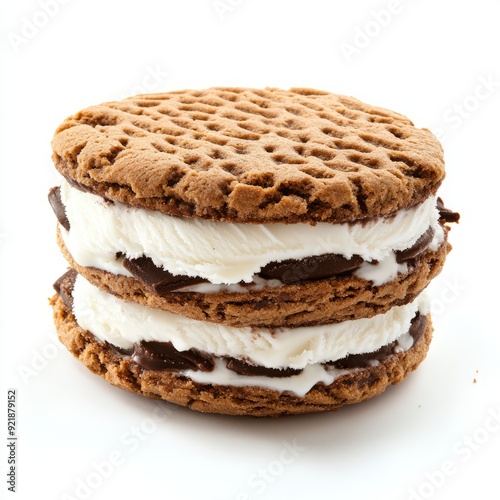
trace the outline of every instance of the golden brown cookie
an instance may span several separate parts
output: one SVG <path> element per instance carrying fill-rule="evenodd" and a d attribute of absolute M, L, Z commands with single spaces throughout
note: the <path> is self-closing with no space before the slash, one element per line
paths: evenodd
<path fill-rule="evenodd" d="M 213 88 L 205 90 L 190 90 L 137 96 L 88 108 L 66 119 L 58 128 L 52 143 L 54 163 L 59 172 L 85 189 L 109 199 L 178 216 L 186 216 L 234 222 L 339 222 L 389 214 L 423 201 L 436 192 L 445 175 L 441 145 L 429 130 L 416 128 L 409 119 L 397 113 L 363 103 L 353 98 L 311 89 L 281 89 Z"/>
<path fill-rule="evenodd" d="M 152 370 L 143 368 L 129 358 L 121 356 L 108 344 L 100 342 L 89 332 L 79 327 L 73 315 L 59 296 L 55 295 L 51 300 L 54 312 L 54 319 L 60 340 L 76 358 L 92 371 L 117 387 L 155 399 L 161 399 L 202 412 L 235 415 L 249 415 L 262 417 L 309 413 L 334 410 L 342 406 L 361 402 L 382 393 L 389 385 L 401 382 L 422 362 L 427 353 L 432 335 L 432 326 L 429 315 L 424 335 L 409 350 L 388 356 L 383 362 L 371 367 L 355 370 L 336 379 L 331 385 L 317 384 L 302 398 L 292 393 L 276 391 L 258 387 L 240 387 L 200 384 L 178 374 L 162 370 Z"/>

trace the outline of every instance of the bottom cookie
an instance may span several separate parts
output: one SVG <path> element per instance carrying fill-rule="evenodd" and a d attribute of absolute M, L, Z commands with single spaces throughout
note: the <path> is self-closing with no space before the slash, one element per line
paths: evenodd
<path fill-rule="evenodd" d="M 334 410 L 342 406 L 361 402 L 382 393 L 389 385 L 401 382 L 422 362 L 427 353 L 432 335 L 432 325 L 428 314 L 425 332 L 408 350 L 390 355 L 369 367 L 346 370 L 330 384 L 318 383 L 302 397 L 287 391 L 281 391 L 252 386 L 230 386 L 196 382 L 185 376 L 164 370 L 145 369 L 130 358 L 122 356 L 110 344 L 98 341 L 94 335 L 80 327 L 72 313 L 57 293 L 51 300 L 54 312 L 54 318 L 59 338 L 69 351 L 89 369 L 117 387 L 155 399 L 161 399 L 202 412 L 232 415 L 273 416 L 300 414 Z"/>

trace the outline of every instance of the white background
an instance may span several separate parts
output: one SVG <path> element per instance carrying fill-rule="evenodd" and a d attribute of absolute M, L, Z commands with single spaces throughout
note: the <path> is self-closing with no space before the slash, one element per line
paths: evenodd
<path fill-rule="evenodd" d="M 164 1 L 45 0 L 27 0 L 2 3 L 0 44 L 2 53 L 1 90 L 1 330 L 2 382 L 0 496 L 22 499 L 119 498 L 229 499 L 334 498 L 414 499 L 497 498 L 500 455 L 500 388 L 498 306 L 498 255 L 494 241 L 498 226 L 500 76 L 498 15 L 495 0 L 470 2 L 418 0 L 306 1 L 224 0 Z M 308 86 L 345 94 L 407 114 L 418 126 L 430 128 L 444 140 L 448 175 L 440 193 L 449 207 L 462 213 L 461 223 L 449 235 L 454 248 L 440 277 L 431 286 L 436 334 L 426 362 L 402 384 L 366 403 L 327 414 L 269 420 L 205 415 L 148 400 L 114 388 L 90 372 L 57 343 L 47 300 L 54 280 L 67 268 L 54 241 L 55 219 L 46 200 L 47 190 L 59 182 L 51 161 L 50 141 L 55 128 L 65 117 L 86 106 L 140 92 L 213 86 Z M 7 491 L 6 404 L 8 387 L 18 389 L 18 474 L 16 495 Z"/>

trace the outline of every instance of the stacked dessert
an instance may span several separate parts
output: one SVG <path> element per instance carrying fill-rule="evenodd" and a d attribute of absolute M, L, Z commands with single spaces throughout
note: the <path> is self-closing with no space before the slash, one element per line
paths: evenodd
<path fill-rule="evenodd" d="M 55 284 L 56 294 L 51 300 L 59 338 L 82 363 L 114 385 L 153 398 L 159 398 L 205 412 L 270 416 L 331 410 L 375 396 L 404 379 L 425 358 L 433 331 L 424 289 L 440 271 L 450 249 L 447 223 L 458 221 L 458 214 L 446 209 L 436 194 L 445 174 L 441 145 L 429 131 L 417 128 L 402 115 L 346 97 L 312 89 L 274 89 L 216 88 L 143 95 L 90 107 L 63 121 L 53 139 L 54 164 L 62 176 L 61 185 L 50 190 L 49 199 L 58 220 L 57 241 L 71 268 Z"/>

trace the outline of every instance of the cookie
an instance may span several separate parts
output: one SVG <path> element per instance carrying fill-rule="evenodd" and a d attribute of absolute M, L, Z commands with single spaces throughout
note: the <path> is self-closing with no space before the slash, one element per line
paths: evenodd
<path fill-rule="evenodd" d="M 353 98 L 310 89 L 275 89 L 213 88 L 200 91 L 190 90 L 160 94 L 143 95 L 90 107 L 65 120 L 57 130 L 52 143 L 55 166 L 62 175 L 77 182 L 81 187 L 108 199 L 177 216 L 187 216 L 234 222 L 339 222 L 389 214 L 423 201 L 436 192 L 444 177 L 443 151 L 437 139 L 428 130 L 415 128 L 411 121 L 402 115 L 363 103 Z"/>
<path fill-rule="evenodd" d="M 420 364 L 427 354 L 432 334 L 430 315 L 422 316 L 418 330 L 414 334 L 416 339 L 411 347 L 405 350 L 391 348 L 394 352 L 388 350 L 379 354 L 379 360 L 375 353 L 366 359 L 361 360 L 351 356 L 351 367 L 348 362 L 339 369 L 331 369 L 335 375 L 331 383 L 319 382 L 309 389 L 305 395 L 299 395 L 290 390 L 275 390 L 255 385 L 222 385 L 195 381 L 181 372 L 162 369 L 145 368 L 130 356 L 122 353 L 108 343 L 100 341 L 90 332 L 80 327 L 70 308 L 57 293 L 51 300 L 54 311 L 54 318 L 59 338 L 72 354 L 88 368 L 115 386 L 154 399 L 161 399 L 202 412 L 232 415 L 250 415 L 260 417 L 300 414 L 334 410 L 342 406 L 361 402 L 384 392 L 388 386 L 401 382 Z"/>
<path fill-rule="evenodd" d="M 180 218 L 134 208 L 116 202 L 110 203 L 93 194 L 85 193 L 63 181 L 62 186 L 51 191 L 51 201 L 60 221 L 58 240 L 63 253 L 71 265 L 94 283 L 123 298 L 196 318 L 235 325 L 289 326 L 340 321 L 381 313 L 395 305 L 410 301 L 424 289 L 432 278 L 440 272 L 449 248 L 446 223 L 433 196 L 423 203 L 387 217 L 339 224 L 319 223 L 313 226 L 304 224 L 273 224 L 247 225 Z"/>
<path fill-rule="evenodd" d="M 406 304 L 418 296 L 441 271 L 451 246 L 445 239 L 436 251 L 427 249 L 412 262 L 407 272 L 398 274 L 394 279 L 378 286 L 371 281 L 351 274 L 336 276 L 321 280 L 303 280 L 302 282 L 255 288 L 251 286 L 237 285 L 236 290 L 210 291 L 209 284 L 185 286 L 183 290 L 158 293 L 136 278 L 113 273 L 92 267 L 82 266 L 75 262 L 58 231 L 58 243 L 62 253 L 72 268 L 96 286 L 122 299 L 135 302 L 152 308 L 184 315 L 193 319 L 209 321 L 237 327 L 254 325 L 268 327 L 301 326 L 358 319 L 386 312 L 393 306 Z M 189 291 L 198 289 L 203 291 Z"/>
<path fill-rule="evenodd" d="M 60 339 L 82 362 L 116 386 L 202 411 L 267 416 L 329 410 L 380 394 L 389 384 L 398 383 L 424 359 L 433 332 L 424 288 L 440 273 L 451 246 L 448 242 L 449 224 L 459 220 L 459 214 L 446 208 L 436 192 L 445 176 L 441 145 L 428 130 L 416 128 L 406 117 L 347 97 L 310 89 L 269 89 L 215 88 L 138 96 L 85 109 L 64 121 L 56 132 L 52 143 L 56 168 L 62 174 L 61 185 L 50 190 L 49 200 L 58 221 L 57 241 L 72 270 L 55 283 L 57 294 L 51 300 Z"/>

